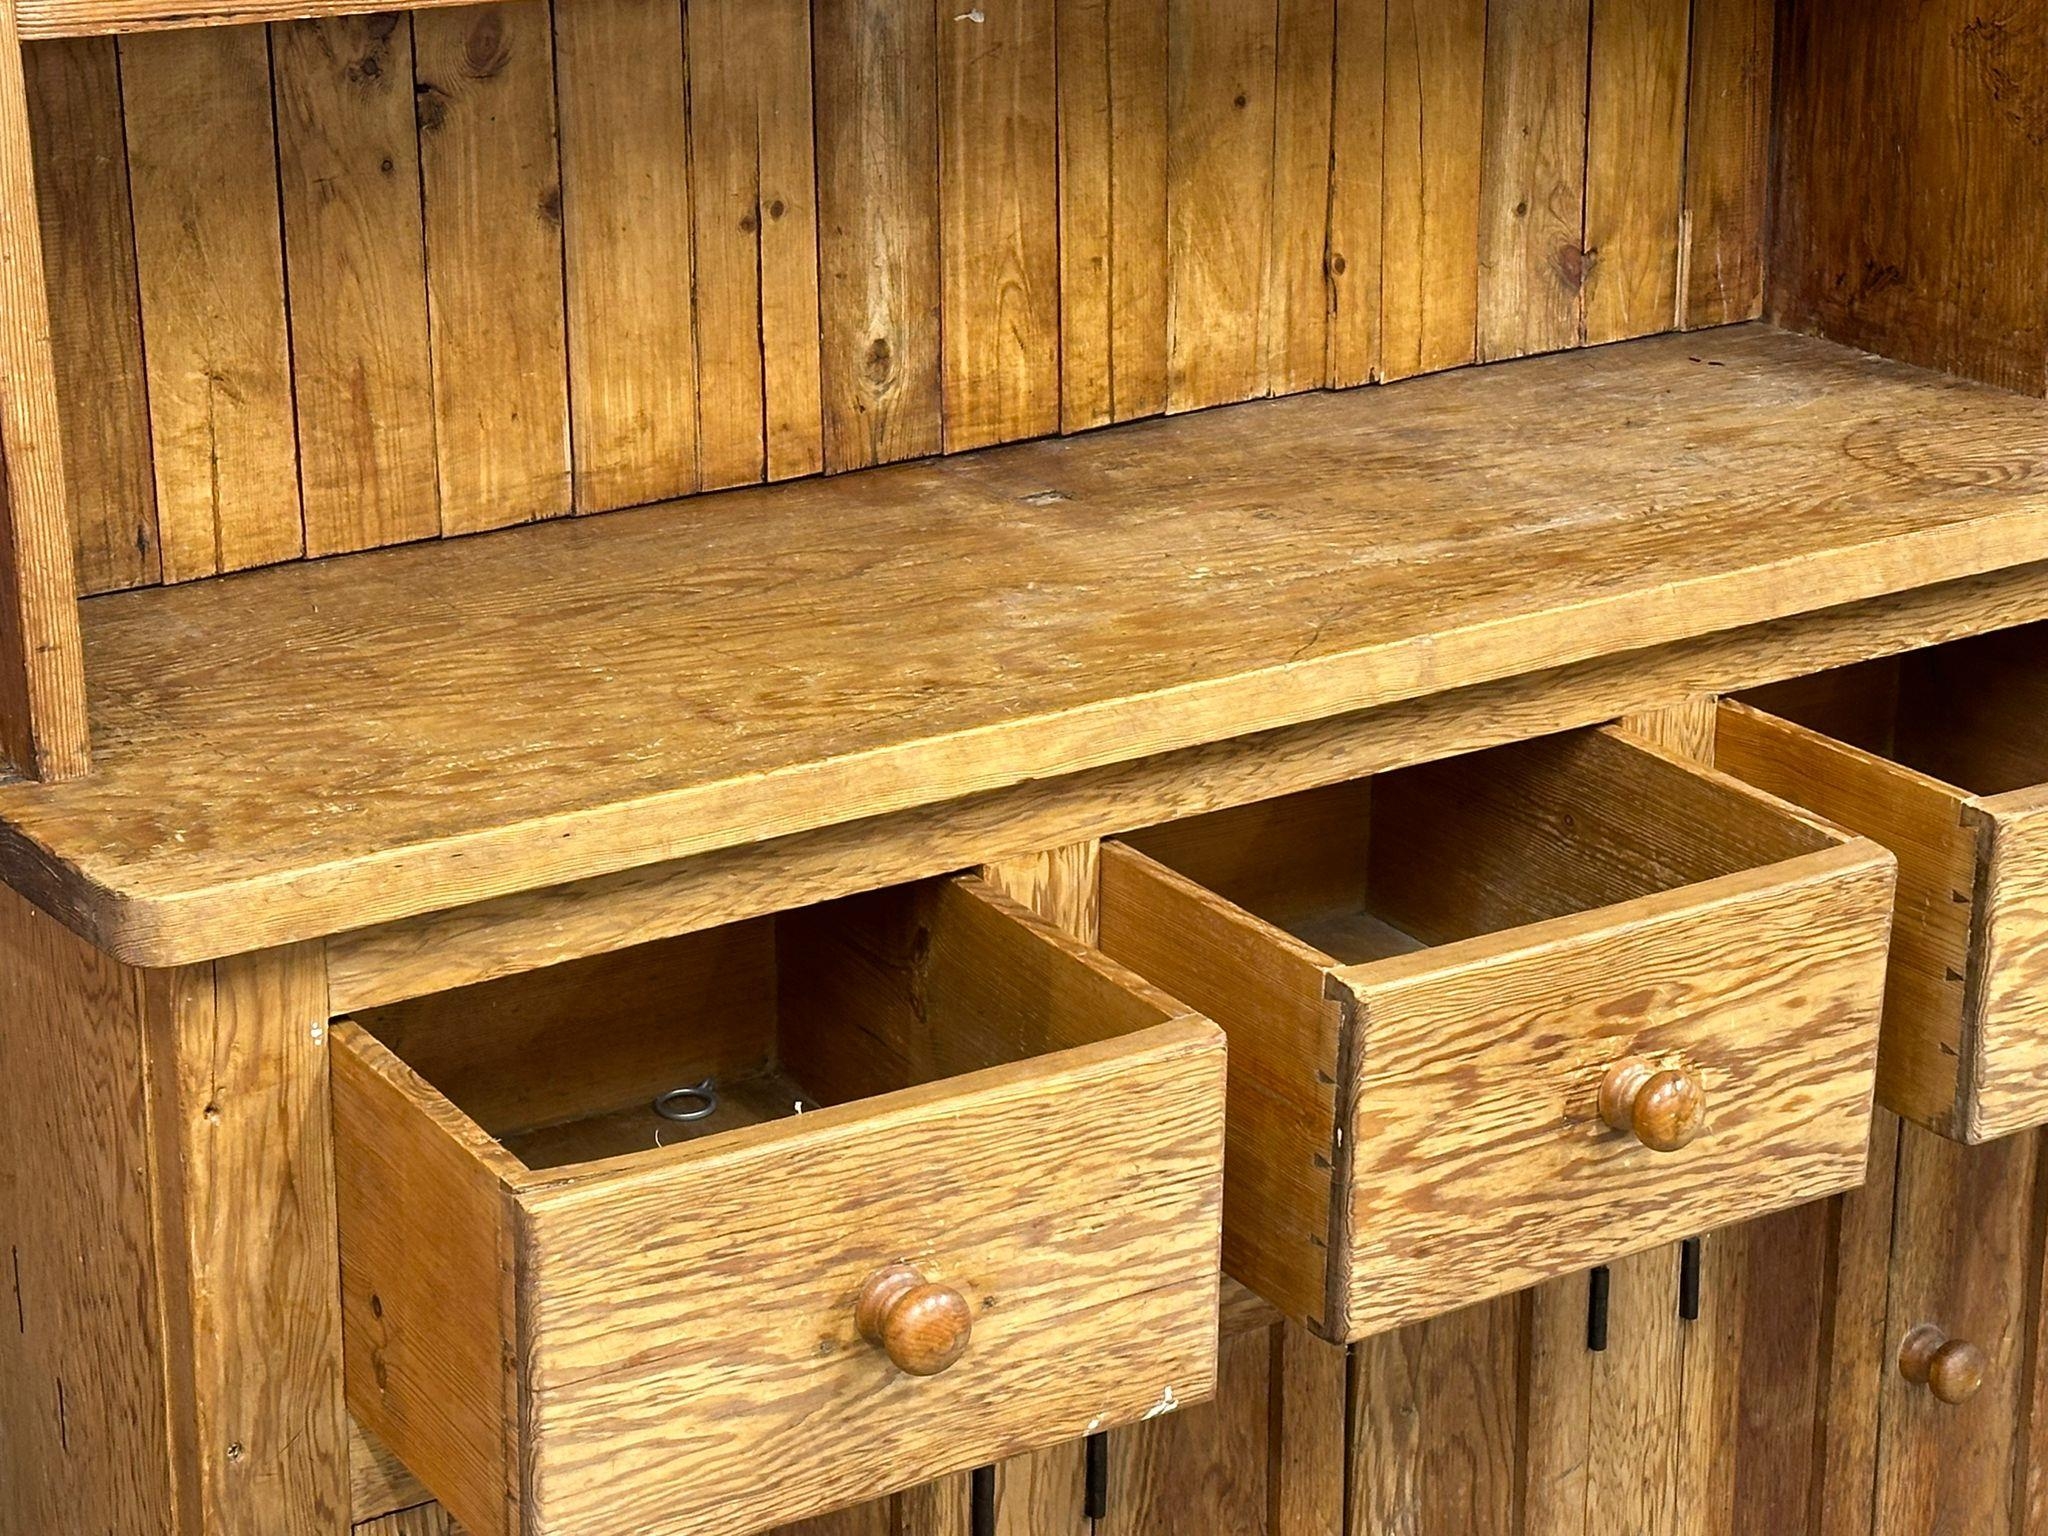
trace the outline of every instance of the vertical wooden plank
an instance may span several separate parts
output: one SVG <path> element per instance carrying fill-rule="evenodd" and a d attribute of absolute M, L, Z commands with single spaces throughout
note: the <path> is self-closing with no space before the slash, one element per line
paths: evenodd
<path fill-rule="evenodd" d="M 1326 379 L 1329 305 L 1325 277 L 1330 202 L 1336 10 L 1334 0 L 1277 0 L 1277 25 L 1271 210 L 1260 319 L 1261 390 L 1269 395 L 1321 388 Z"/>
<path fill-rule="evenodd" d="M 1486 0 L 1389 0 L 1385 71 L 1383 321 L 1383 372 L 1390 379 L 1459 366 L 1475 359 L 1477 326 L 1480 180 L 1486 65 Z"/>
<path fill-rule="evenodd" d="M 135 34 L 121 40 L 120 53 L 162 576 L 169 583 L 298 557 L 304 550 L 272 103 L 272 68 L 266 31 L 253 27 Z"/>
<path fill-rule="evenodd" d="M 1062 430 L 1073 431 L 1160 412 L 1165 409 L 1167 324 L 1166 191 L 1166 7 L 1151 0 L 1057 0 L 1059 98 Z"/>
<path fill-rule="evenodd" d="M 835 471 L 935 453 L 941 446 L 935 14 L 928 0 L 817 0 L 813 19 L 817 117 L 825 466 Z"/>
<path fill-rule="evenodd" d="M 1869 1176 L 1863 1188 L 1828 1203 L 1828 1241 L 1822 1321 L 1820 1386 L 1817 1402 L 1816 1490 L 1812 1528 L 1815 1536 L 1870 1536 L 1875 1522 L 1875 1479 L 1879 1456 L 1880 1399 L 1887 1365 L 1889 1287 L 1899 1153 L 1899 1121 L 1881 1108 L 1874 1113 Z"/>
<path fill-rule="evenodd" d="M 1589 90 L 1586 209 L 1585 340 L 1594 344 L 1673 329 L 1679 322 L 1679 229 L 1685 177 L 1685 141 L 1691 0 L 1595 0 Z"/>
<path fill-rule="evenodd" d="M 30 44 L 24 57 L 47 280 L 67 491 L 79 586 L 86 593 L 153 584 L 161 579 L 129 186 L 116 46 L 111 37 Z"/>
<path fill-rule="evenodd" d="M 1753 319 L 1762 314 L 1775 18 L 1773 0 L 1693 0 L 1683 225 L 1683 324 L 1695 328 Z"/>
<path fill-rule="evenodd" d="M 555 8 L 557 82 L 565 239 L 566 293 L 576 510 L 586 514 L 690 493 L 698 485 L 695 347 L 691 307 L 691 202 L 687 155 L 681 11 L 669 0 L 576 0 Z"/>
<path fill-rule="evenodd" d="M 1486 362 L 1571 347 L 1579 338 L 1586 159 L 1587 67 L 1591 0 L 1492 0 L 1488 16 L 1479 261 L 1478 356 Z"/>
<path fill-rule="evenodd" d="M 1251 398 L 1262 391 L 1259 318 L 1272 217 L 1277 0 L 1168 0 L 1168 410 L 1183 411 Z"/>
<path fill-rule="evenodd" d="M 1336 386 L 1357 386 L 1379 378 L 1381 365 L 1383 173 L 1384 161 L 1386 30 L 1388 0 L 1337 0 L 1329 223 L 1326 260 L 1329 308 L 1327 382 Z"/>
<path fill-rule="evenodd" d="M 272 28 L 294 371 L 296 380 L 307 554 L 317 556 L 432 536 L 439 531 L 433 384 L 430 364 L 411 19 L 405 13 L 282 23 Z"/>
<path fill-rule="evenodd" d="M 167 1376 L 143 1086 L 142 980 L 10 891 L 0 887 L 0 1299 L 0 1465 L 0 1530 L 23 1533 L 85 1531 L 170 1536 L 193 1528 L 179 1506 L 166 1415 Z"/>
<path fill-rule="evenodd" d="M 1591 1443 L 1594 1354 L 1588 1349 L 1589 1275 L 1575 1274 L 1550 1281 L 1526 1293 L 1528 1327 L 1526 1409 L 1522 1444 L 1525 1523 L 1519 1536 L 1585 1536 L 1590 1472 L 1595 1450 Z"/>
<path fill-rule="evenodd" d="M 422 10 L 414 14 L 416 99 L 422 177 L 441 529 L 451 535 L 561 515 L 571 506 L 560 168 L 557 160 L 553 52 L 548 0 L 503 0 L 494 4 Z"/>
<path fill-rule="evenodd" d="M 1110 1496 L 1106 1517 L 1095 1522 L 1095 1536 L 1180 1536 L 1189 1531 L 1255 1533 L 1265 1530 L 1269 1516 L 1269 1405 L 1273 1359 L 1272 1329 L 1239 1334 L 1221 1341 L 1216 1398 L 1114 1433 L 1111 1437 Z"/>
<path fill-rule="evenodd" d="M 971 7 L 934 0 L 939 64 L 939 152 L 944 446 L 949 452 L 1052 433 L 1059 427 L 1059 284 L 1056 85 L 1053 0 L 983 0 Z"/>
<path fill-rule="evenodd" d="M 1619 1259 L 1609 1265 L 1611 1281 L 1607 1349 L 1592 1355 L 1585 1530 L 1630 1532 L 1634 1536 L 1672 1536 L 1677 1512 L 1674 1486 L 1681 1421 L 1679 1395 L 1683 1383 L 1678 1308 L 1679 1254 L 1675 1244 Z"/>
<path fill-rule="evenodd" d="M 1346 1477 L 1347 1350 L 1320 1340 L 1291 1321 L 1273 1329 L 1271 1461 L 1270 1484 L 1272 1511 L 1266 1536 L 1342 1536 Z"/>
<path fill-rule="evenodd" d="M 174 1413 L 190 1424 L 196 1450 L 194 1492 L 207 1536 L 333 1536 L 350 1515 L 348 1441 L 342 1393 L 338 1254 L 330 1134 L 324 952 L 315 944 L 256 954 L 155 978 L 168 1000 L 149 1042 L 151 1119 L 165 1203 L 161 1222 L 184 1287 L 169 1296 L 166 1313 L 187 1336 L 191 1369 L 174 1400 Z"/>
<path fill-rule="evenodd" d="M 72 538 L 68 520 L 61 428 L 21 53 L 12 4 L 0 4 L 0 317 L 0 375 L 10 386 L 0 393 L 0 464 L 4 464 L 4 497 L 0 497 L 0 754 L 27 777 L 58 779 L 80 776 L 89 768 L 89 744 Z"/>
<path fill-rule="evenodd" d="M 1920 1536 L 1951 1532 L 1973 1536 L 2015 1536 L 2017 1427 L 2023 1422 L 2034 1297 L 2029 1286 L 2037 1138 L 2027 1133 L 1972 1148 L 1908 1125 L 1902 1127 L 1881 1393 L 1875 1536 Z M 1983 1389 L 1962 1406 L 1945 1405 L 1898 1373 L 1896 1351 L 1908 1330 L 1928 1322 L 1975 1344 L 1988 1359 Z"/>
<path fill-rule="evenodd" d="M 1523 1391 L 1524 1298 L 1510 1295 L 1364 1341 L 1353 1348 L 1350 1536 L 1519 1536 L 1521 1446 L 1518 1419 Z M 1578 1345 L 1584 1344 L 1582 1307 Z"/>
<path fill-rule="evenodd" d="M 1082 1442 L 1070 1442 L 1015 1457 L 997 1465 L 995 1491 L 995 1536 L 1091 1536 L 1092 1524 L 1085 1511 L 1085 1451 Z"/>
<path fill-rule="evenodd" d="M 1700 1238 L 1699 1316 L 1680 1323 L 1681 1386 L 1673 1485 L 1674 1536 L 1735 1536 L 1749 1528 L 1736 1522 L 1739 1447 L 1744 1433 L 1742 1406 L 1745 1307 L 1749 1299 L 1748 1260 L 1751 1248 L 1748 1226 L 1735 1226 Z M 1810 1460 L 1813 1442 L 1810 1397 L 1805 1435 L 1787 1425 L 1788 1450 Z M 1809 1347 L 1805 1372 L 1793 1360 L 1788 1374 L 1803 1375 L 1810 1390 L 1818 1354 Z M 1795 1517 L 1807 1508 L 1803 1499 L 1787 1512 Z M 1819 1273 L 1800 1277 L 1818 1287 Z"/>
<path fill-rule="evenodd" d="M 700 0 L 688 7 L 690 158 L 693 187 L 700 480 L 705 489 L 815 472 L 821 465 L 815 179 L 811 110 L 810 14 L 805 0 Z"/>

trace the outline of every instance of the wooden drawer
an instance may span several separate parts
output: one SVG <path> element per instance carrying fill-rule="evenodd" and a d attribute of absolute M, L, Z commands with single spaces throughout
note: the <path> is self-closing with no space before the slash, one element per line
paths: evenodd
<path fill-rule="evenodd" d="M 1898 1114 L 1956 1139 L 1976 1143 L 2048 1121 L 2048 628 L 2031 626 L 1774 685 L 1724 703 L 1717 728 L 1717 759 L 1725 769 L 1890 847 L 1899 858 L 1899 887 L 1878 1072 L 1878 1100 Z"/>
<path fill-rule="evenodd" d="M 1104 849 L 1102 948 L 1221 1023 L 1231 1038 L 1229 1141 L 1224 1248 L 1227 1271 L 1335 1339 L 1353 1339 L 1744 1217 L 1852 1187 L 1863 1174 L 1893 865 L 1890 855 L 1738 784 L 1609 731 L 1543 739 L 1164 826 Z M 1644 1088 L 1642 1064 L 1658 1071 L 1634 1106 L 1610 1091 L 1617 1129 L 1602 1119 L 1602 1088 Z M 1694 1088 L 1704 1094 L 1704 1124 L 1684 1124 Z M 1693 1139 L 1679 1151 L 1652 1151 L 1650 1141 Z"/>
<path fill-rule="evenodd" d="M 975 879 L 874 894 L 378 1010 L 336 1026 L 334 1084 L 348 1396 L 352 1408 L 478 1536 L 745 1533 L 1209 1396 L 1215 1379 L 1224 1087 L 1222 1033 Z M 652 1111 L 659 1093 L 713 1078 L 719 1108 L 703 1123 L 671 1123 Z M 922 1276 L 923 1288 L 877 1281 L 899 1265 Z"/>

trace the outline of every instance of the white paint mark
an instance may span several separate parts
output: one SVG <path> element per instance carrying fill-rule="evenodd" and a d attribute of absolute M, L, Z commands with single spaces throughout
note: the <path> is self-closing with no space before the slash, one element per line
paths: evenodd
<path fill-rule="evenodd" d="M 956 15 L 954 19 L 958 21 L 970 21 L 977 24 L 984 23 L 986 18 L 982 10 L 977 7 L 967 12 Z"/>
<path fill-rule="evenodd" d="M 326 1028 L 324 1022 L 315 1022 L 311 1027 L 311 1037 L 314 1044 L 318 1045 L 324 1043 L 326 1036 Z"/>
<path fill-rule="evenodd" d="M 1086 1434 L 1096 1434 L 1104 1424 L 1106 1415 L 1098 1415 L 1091 1419 L 1086 1428 Z"/>
<path fill-rule="evenodd" d="M 1164 1389 L 1161 1399 L 1143 1416 L 1148 1421 L 1176 1410 L 1179 1405 L 1171 1385 Z"/>

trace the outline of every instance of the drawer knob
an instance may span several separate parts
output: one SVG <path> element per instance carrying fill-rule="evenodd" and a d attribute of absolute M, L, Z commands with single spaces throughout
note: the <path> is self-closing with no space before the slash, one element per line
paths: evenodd
<path fill-rule="evenodd" d="M 1642 1058 L 1629 1058 L 1611 1065 L 1599 1089 L 1599 1109 L 1602 1120 L 1614 1130 L 1629 1132 L 1644 1146 L 1658 1152 L 1675 1152 L 1693 1141 L 1704 1125 L 1706 1103 L 1704 1088 L 1696 1074 L 1684 1068 L 1660 1067 Z"/>
<path fill-rule="evenodd" d="M 1939 1402 L 1954 1405 L 1966 1402 L 1982 1387 L 1989 1364 L 1982 1350 L 1969 1342 L 1949 1337 L 1939 1326 L 1922 1323 L 1909 1331 L 1901 1346 L 1899 1358 L 1900 1373 L 1912 1384 L 1925 1385 Z"/>
<path fill-rule="evenodd" d="M 914 1376 L 935 1376 L 953 1365 L 965 1352 L 971 1339 L 973 1314 L 965 1298 L 954 1288 L 929 1282 L 917 1269 L 898 1263 L 878 1271 L 864 1284 L 856 1303 L 856 1321 L 862 1335 L 881 1348 L 899 1369 Z"/>

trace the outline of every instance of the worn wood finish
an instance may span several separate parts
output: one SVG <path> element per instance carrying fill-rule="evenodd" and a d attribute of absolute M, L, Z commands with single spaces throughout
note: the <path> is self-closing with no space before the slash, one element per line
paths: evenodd
<path fill-rule="evenodd" d="M 1326 377 L 1332 387 L 1361 385 L 1381 377 L 1383 201 L 1386 117 L 1387 7 L 1385 0 L 1336 0 L 1335 56 L 1331 126 L 1330 189 L 1325 265 L 1329 304 Z"/>
<path fill-rule="evenodd" d="M 507 531 L 497 537 L 262 573 L 239 582 L 95 598 L 86 616 L 98 659 L 101 771 L 77 786 L 0 789 L 8 875 L 128 957 L 156 962 L 419 912 L 1114 762 L 1600 654 L 1712 632 L 2026 560 L 2041 552 L 2031 492 L 2048 426 L 2031 404 L 1760 329 L 1539 359 L 1366 396 L 1308 397 L 1134 427 L 1114 441 L 1033 446 L 732 498 L 723 517 L 660 510 Z M 1893 475 L 1877 440 L 1915 457 L 1959 453 L 1953 480 Z M 1755 515 L 1805 506 L 1765 564 L 1752 552 Z M 1409 444 L 1377 477 L 1339 471 L 1391 430 Z M 674 714 L 674 667 L 688 656 L 698 710 Z M 1189 456 L 1240 466 L 1190 485 Z M 1595 453 L 1606 467 L 1591 489 L 1573 465 Z M 821 517 L 839 531 L 828 547 L 803 538 Z M 429 630 L 448 665 L 416 665 Z M 259 647 L 264 687 L 243 681 Z M 449 707 L 487 695 L 490 712 Z M 185 642 L 163 654 L 165 624 Z"/>
<path fill-rule="evenodd" d="M 414 66 L 412 19 L 402 12 L 365 17 L 288 23 L 272 32 L 295 398 L 297 403 L 307 554 L 326 555 L 430 536 L 441 529 L 418 140 L 412 85 Z"/>
<path fill-rule="evenodd" d="M 557 145 L 554 47 L 548 0 L 500 0 L 496 3 L 414 16 L 415 100 L 423 194 L 440 526 L 445 533 L 464 533 L 568 513 L 571 506 L 569 375 L 564 318 L 562 193 Z"/>
<path fill-rule="evenodd" d="M 930 808 L 710 854 L 337 936 L 330 941 L 330 974 L 336 1011 L 390 1002 L 863 890 L 957 869 L 987 857 L 1030 857 L 1049 844 L 1093 838 L 1612 718 L 1638 704 L 1683 702 L 1704 688 L 1736 689 L 1860 657 L 1902 650 L 2048 614 L 2048 574 L 2031 567 L 1715 637 L 1543 673 Z"/>
<path fill-rule="evenodd" d="M 1674 327 L 1680 320 L 1680 228 L 1686 172 L 1687 81 L 1692 0 L 1600 0 L 1594 6 L 1588 101 L 1584 338 L 1592 344 Z"/>
<path fill-rule="evenodd" d="M 1693 0 L 1679 297 L 1687 329 L 1753 319 L 1763 312 L 1776 7 L 1772 0 Z"/>
<path fill-rule="evenodd" d="M 949 885 L 911 903 L 889 896 L 805 914 L 783 930 L 784 1061 L 835 1106 L 608 1163 L 528 1171 L 361 1029 L 343 1033 L 343 1240 L 353 1408 L 478 1530 L 575 1530 L 601 1514 L 649 1530 L 745 1530 L 1140 1416 L 1163 1400 L 1197 1402 L 1211 1390 L 1221 1126 L 1221 1042 L 1215 1031 L 978 887 Z M 860 1337 L 855 1294 L 880 1268 L 904 1260 L 972 1305 L 971 1344 L 952 1368 L 913 1384 Z M 427 1231 L 473 1233 L 480 1284 L 503 1272 L 509 1310 L 496 1316 L 416 1262 Z M 726 1316 L 734 1306 L 782 1313 L 762 1337 L 787 1341 L 743 1362 L 685 1315 Z M 714 1439 L 644 1407 L 680 1391 L 705 1404 Z M 809 1015 L 826 1011 L 883 1048 L 855 1059 Z M 694 1211 L 673 1242 L 627 1240 L 659 1211 Z M 1101 1220 L 1047 1235 L 1081 1189 Z M 785 1475 L 762 1483 L 743 1473 L 772 1444 Z M 912 1329 L 898 1344 L 913 1367 L 936 1363 Z M 731 1268 L 697 1241 L 751 1256 Z M 1062 1342 L 1087 1317 L 1085 1353 Z M 881 1199 L 872 1174 L 894 1170 Z M 450 1399 L 434 1382 L 466 1382 Z M 618 1475 L 624 1446 L 637 1473 Z"/>
<path fill-rule="evenodd" d="M 134 241 L 133 215 L 116 44 L 103 38 L 29 46 L 24 52 L 28 115 L 31 121 L 64 454 L 66 488 L 78 582 L 82 590 L 98 591 L 150 584 L 161 578 Z"/>
<path fill-rule="evenodd" d="M 8 384 L 0 393 L 0 759 L 26 777 L 55 781 L 86 773 L 90 756 L 72 533 L 67 504 L 65 454 L 28 110 L 28 96 L 15 10 L 0 6 L 0 315 L 0 375 Z"/>
<path fill-rule="evenodd" d="M 1657 1242 L 1850 1186 L 1861 1176 L 1891 883 L 1890 858 L 1867 843 L 1848 843 L 1735 786 L 1610 734 L 1558 738 L 1387 776 L 1372 783 L 1370 807 L 1352 785 L 1145 833 L 1104 851 L 1103 948 L 1220 1022 L 1232 1036 L 1231 1184 L 1226 1194 L 1225 1267 L 1330 1338 L 1355 1338 Z M 1627 1115 L 1635 1096 L 1618 1094 L 1614 1114 L 1636 1132 L 1624 1139 L 1602 1124 L 1605 1073 L 1637 1057 L 1652 1099 L 1677 1084 L 1672 1116 Z"/>
<path fill-rule="evenodd" d="M 279 203 L 272 63 L 266 32 L 253 27 L 130 38 L 120 48 L 121 79 L 162 577 L 172 582 L 296 558 L 305 551 Z"/>
<path fill-rule="evenodd" d="M 2036 725 L 2032 699 L 2042 685 L 2039 634 L 2025 630 L 1906 657 L 1897 667 L 1870 665 L 1758 692 L 1754 707 L 1737 701 L 1722 706 L 1730 770 L 1894 848 L 1902 865 L 1879 1088 L 1887 1106 L 1917 1122 L 1968 1142 L 1993 1139 L 2048 1120 L 2048 1049 L 2038 980 L 2048 936 L 2036 916 L 2048 872 L 2048 793 L 2030 784 L 2048 776 L 2048 743 Z"/>
<path fill-rule="evenodd" d="M 178 1465 L 190 1451 L 189 1425 L 168 1412 L 182 1327 L 161 1310 L 166 1280 L 152 1167 L 144 1032 L 153 999 L 140 977 L 82 941 L 10 891 L 0 891 L 0 1239 L 12 1308 L 0 1336 L 0 1420 L 6 1424 L 0 1522 L 8 1531 L 123 1530 L 142 1536 L 173 1536 L 189 1528 L 193 1507 Z"/>
<path fill-rule="evenodd" d="M 2044 135 L 2039 74 L 2044 21 L 2037 5 L 1991 6 L 1976 0 L 1937 0 L 1918 5 L 1883 5 L 1852 15 L 1823 4 L 1789 5 L 1779 40 L 1780 82 L 1769 312 L 1782 324 L 2040 396 L 2048 386 L 2048 309 L 2038 302 L 2048 271 L 2048 133 Z M 1895 152 L 1872 159 L 1871 144 L 1893 144 Z"/>
<path fill-rule="evenodd" d="M 166 1314 L 185 1335 L 171 1357 L 187 1364 L 173 1388 L 172 1411 L 193 1444 L 189 1491 L 201 1529 L 229 1536 L 331 1536 L 351 1511 L 346 1420 L 343 1407 L 335 1200 L 330 1125 L 325 975 L 319 945 L 244 955 L 218 964 L 151 979 L 169 999 L 151 1018 L 149 1096 L 167 1274 Z"/>

